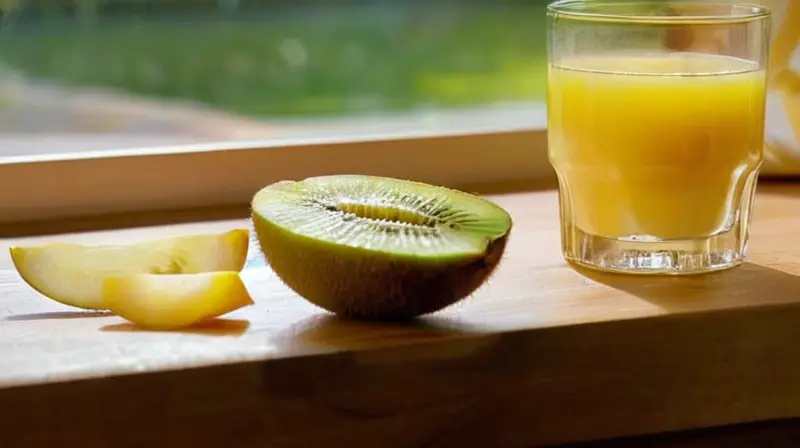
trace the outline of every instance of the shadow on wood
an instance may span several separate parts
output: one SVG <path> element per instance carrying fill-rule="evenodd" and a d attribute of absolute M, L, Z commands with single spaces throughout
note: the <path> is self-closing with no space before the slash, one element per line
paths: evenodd
<path fill-rule="evenodd" d="M 61 312 L 51 312 L 33 313 L 13 315 L 7 317 L 3 320 L 10 321 L 26 321 L 49 320 L 74 319 L 104 317 L 110 317 L 114 315 L 113 313 L 105 311 L 63 311 Z"/>
<path fill-rule="evenodd" d="M 710 307 L 721 309 L 740 305 L 745 301 L 752 301 L 752 285 L 763 285 L 763 294 L 772 301 L 789 302 L 800 299 L 800 276 L 795 275 L 772 268 L 752 263 L 745 263 L 740 266 L 729 270 L 700 275 L 686 276 L 640 276 L 606 273 L 575 266 L 575 270 L 588 279 L 631 294 L 670 312 L 681 312 Z"/>
<path fill-rule="evenodd" d="M 101 328 L 100 331 L 109 332 L 170 332 L 189 333 L 198 335 L 221 336 L 238 336 L 244 334 L 250 326 L 249 320 L 236 319 L 217 318 L 211 320 L 199 323 L 190 327 L 172 330 L 152 330 L 138 327 L 131 323 L 126 322 L 122 323 L 107 325 Z"/>
<path fill-rule="evenodd" d="M 318 314 L 310 317 L 286 329 L 275 338 L 274 342 L 284 345 L 291 345 L 309 348 L 363 349 L 402 344 L 413 344 L 449 340 L 454 337 L 480 334 L 452 320 L 435 316 L 419 318 L 413 321 L 393 323 L 377 323 L 345 319 L 331 314 Z"/>

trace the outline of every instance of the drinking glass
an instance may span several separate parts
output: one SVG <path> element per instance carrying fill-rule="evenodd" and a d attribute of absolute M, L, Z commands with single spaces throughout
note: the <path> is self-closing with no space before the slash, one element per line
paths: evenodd
<path fill-rule="evenodd" d="M 599 270 L 644 274 L 696 274 L 739 266 L 746 255 L 751 214 L 759 169 L 762 164 L 770 14 L 765 7 L 727 3 L 666 1 L 630 2 L 594 0 L 561 0 L 548 6 L 548 49 L 549 53 L 548 114 L 549 158 L 558 176 L 561 232 L 563 256 L 572 263 Z"/>

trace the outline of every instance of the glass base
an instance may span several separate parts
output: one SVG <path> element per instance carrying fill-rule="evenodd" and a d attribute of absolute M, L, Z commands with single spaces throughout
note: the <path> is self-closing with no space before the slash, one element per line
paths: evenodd
<path fill-rule="evenodd" d="M 588 234 L 576 228 L 566 229 L 569 236 L 564 242 L 564 255 L 567 261 L 590 269 L 629 274 L 652 274 L 675 275 L 699 274 L 729 269 L 740 265 L 746 257 L 747 245 L 746 237 L 738 225 L 727 232 L 703 238 L 672 240 L 661 240 L 643 237 L 639 238 L 613 239 Z"/>

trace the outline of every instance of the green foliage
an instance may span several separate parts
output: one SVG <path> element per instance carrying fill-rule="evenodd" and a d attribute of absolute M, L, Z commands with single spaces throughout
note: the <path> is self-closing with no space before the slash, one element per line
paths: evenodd
<path fill-rule="evenodd" d="M 257 116 L 297 116 L 432 107 L 466 106 L 498 101 L 543 98 L 545 69 L 544 7 L 523 5 L 512 7 L 433 8 L 429 7 L 390 8 L 304 9 L 277 14 L 268 9 L 247 15 L 191 14 L 158 16 L 128 14 L 89 21 L 64 14 L 7 24 L 0 39 L 0 62 L 29 76 L 72 85 L 97 85 L 145 95 L 197 101 L 239 113 Z"/>

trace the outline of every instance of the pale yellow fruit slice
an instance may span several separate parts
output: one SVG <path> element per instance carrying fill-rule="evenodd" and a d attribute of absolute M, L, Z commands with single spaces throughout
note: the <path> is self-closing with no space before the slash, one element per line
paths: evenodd
<path fill-rule="evenodd" d="M 11 257 L 17 270 L 26 283 L 45 296 L 64 304 L 86 309 L 108 309 L 102 298 L 102 283 L 104 278 L 113 274 L 187 274 L 220 271 L 240 271 L 245 265 L 249 243 L 249 229 L 236 229 L 225 233 L 172 237 L 125 245 L 86 245 L 56 242 L 37 246 L 19 246 L 10 248 Z"/>
<path fill-rule="evenodd" d="M 142 328 L 166 330 L 183 328 L 230 312 L 254 303 L 238 273 L 229 271 L 194 274 L 163 275 L 141 274 L 117 275 L 106 277 L 103 282 L 102 294 L 104 301 L 112 312 Z"/>

